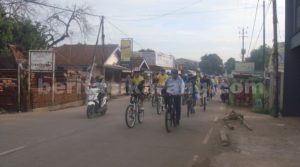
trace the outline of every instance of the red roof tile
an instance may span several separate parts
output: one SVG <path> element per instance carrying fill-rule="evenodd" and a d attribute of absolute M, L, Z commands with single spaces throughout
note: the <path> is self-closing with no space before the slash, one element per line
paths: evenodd
<path fill-rule="evenodd" d="M 64 45 L 60 47 L 54 48 L 54 49 L 56 56 L 56 64 L 59 65 L 91 65 L 93 60 L 93 54 L 95 49 L 95 45 L 76 44 L 78 45 Z M 96 61 L 95 59 L 96 64 L 103 64 L 103 63 L 118 47 L 118 45 L 114 44 L 109 44 L 104 46 L 104 52 L 103 49 L 102 45 L 98 45 L 96 48 Z"/>

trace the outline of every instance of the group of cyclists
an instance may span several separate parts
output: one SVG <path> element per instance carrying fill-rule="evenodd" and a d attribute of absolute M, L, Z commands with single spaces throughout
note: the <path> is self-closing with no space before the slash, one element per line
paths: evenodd
<path fill-rule="evenodd" d="M 196 101 L 201 100 L 199 105 L 205 105 L 207 100 L 211 99 L 215 91 L 216 91 L 218 82 L 209 76 L 205 75 L 201 78 L 196 75 L 190 74 L 185 74 L 179 75 L 178 70 L 174 69 L 169 73 L 164 70 L 159 71 L 156 75 L 154 75 L 151 87 L 154 88 L 154 95 L 160 94 L 164 99 L 164 103 L 167 107 L 170 102 L 169 100 L 171 96 L 173 100 L 172 101 L 176 115 L 176 119 L 175 121 L 178 126 L 180 124 L 181 114 L 181 105 L 187 95 L 191 95 L 193 103 L 192 104 L 191 112 L 194 113 L 195 109 Z M 144 110 L 143 103 L 146 93 L 144 92 L 145 84 L 145 80 L 143 76 L 141 71 L 134 71 L 133 77 L 130 78 L 132 94 L 141 94 L 140 99 L 141 106 L 141 110 Z M 207 97 L 209 98 L 202 98 Z"/>

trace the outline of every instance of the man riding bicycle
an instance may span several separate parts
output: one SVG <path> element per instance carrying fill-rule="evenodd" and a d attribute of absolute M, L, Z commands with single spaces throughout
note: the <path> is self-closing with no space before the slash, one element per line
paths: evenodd
<path fill-rule="evenodd" d="M 134 71 L 134 75 L 132 79 L 132 83 L 134 88 L 133 90 L 134 94 L 136 94 L 143 95 L 144 89 L 144 85 L 145 81 L 143 76 L 141 75 L 140 71 Z M 141 110 L 144 110 L 143 106 L 143 102 L 144 98 L 141 96 L 140 95 L 141 105 Z"/>
<path fill-rule="evenodd" d="M 168 78 L 165 84 L 166 91 L 167 95 L 165 99 L 166 103 L 166 104 L 170 105 L 169 104 L 168 96 L 173 96 L 174 98 L 174 106 L 176 114 L 176 124 L 179 125 L 181 114 L 181 97 L 184 93 L 185 84 L 184 83 L 183 79 L 178 75 L 178 71 L 176 70 L 172 70 L 171 75 L 172 76 Z"/>

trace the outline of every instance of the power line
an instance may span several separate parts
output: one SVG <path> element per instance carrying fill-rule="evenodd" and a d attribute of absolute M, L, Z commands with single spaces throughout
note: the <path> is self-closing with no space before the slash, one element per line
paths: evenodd
<path fill-rule="evenodd" d="M 257 44 L 258 41 L 263 28 L 263 22 L 260 29 L 260 30 L 255 43 L 254 48 L 256 48 Z M 266 16 L 267 17 L 269 10 L 270 7 L 272 2 L 270 0 L 269 6 L 268 4 Z"/>
<path fill-rule="evenodd" d="M 257 13 L 258 12 L 259 0 L 257 2 L 256 10 L 255 14 L 254 21 L 252 29 L 251 38 L 250 39 L 250 43 L 248 49 L 247 56 L 249 56 L 249 54 L 252 42 L 254 31 L 256 23 Z"/>
<path fill-rule="evenodd" d="M 43 6 L 47 7 L 61 10 L 70 12 L 74 12 L 73 10 L 65 8 L 59 7 L 53 5 L 45 4 L 47 3 L 42 3 L 30 0 L 23 0 L 26 2 L 32 3 Z M 108 23 L 110 24 L 119 31 L 125 35 L 129 37 L 131 37 L 128 34 L 123 31 L 117 26 L 115 25 L 106 18 L 105 18 Z M 101 18 L 105 16 L 84 12 L 78 12 L 78 13 L 87 15 L 95 17 L 98 17 Z M 135 40 L 132 41 L 142 48 L 145 48 L 140 43 Z"/>
<path fill-rule="evenodd" d="M 144 15 L 144 16 L 137 18 L 127 18 L 127 19 L 121 16 L 109 16 L 110 19 L 113 20 L 127 22 L 145 21 L 150 20 L 158 19 L 165 16 L 165 15 Z M 186 12 L 174 13 L 166 15 L 167 16 L 176 15 L 191 15 L 196 14 L 213 13 L 228 11 L 231 11 L 245 9 L 252 9 L 256 7 L 252 7 L 250 6 L 248 7 L 238 8 L 234 8 L 220 9 L 210 10 L 194 12 Z"/>
<path fill-rule="evenodd" d="M 111 16 L 110 18 L 115 20 L 124 21 L 136 21 L 151 20 L 156 19 L 170 15 L 173 15 L 179 11 L 180 11 L 195 5 L 203 1 L 204 0 L 198 0 L 194 2 L 183 7 L 172 10 L 168 12 L 157 15 L 152 15 L 144 16 L 143 18 L 131 19 L 118 19 L 117 17 Z"/>
<path fill-rule="evenodd" d="M 120 32 L 128 37 L 132 37 L 123 31 L 117 26 L 110 21 L 106 18 L 105 18 L 107 22 Z M 139 46 L 140 46 L 141 50 L 142 49 L 144 48 L 142 44 L 141 44 L 135 40 L 133 38 L 133 42 Z"/>

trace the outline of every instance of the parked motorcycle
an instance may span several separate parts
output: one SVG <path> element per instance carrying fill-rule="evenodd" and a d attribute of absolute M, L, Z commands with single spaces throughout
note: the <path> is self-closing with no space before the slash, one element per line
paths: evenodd
<path fill-rule="evenodd" d="M 86 109 L 87 118 L 91 119 L 92 118 L 96 116 L 100 116 L 105 114 L 107 110 L 107 94 L 105 88 L 106 87 L 100 86 L 101 87 L 94 85 L 92 86 L 90 86 L 90 87 L 87 94 L 87 111 Z"/>

